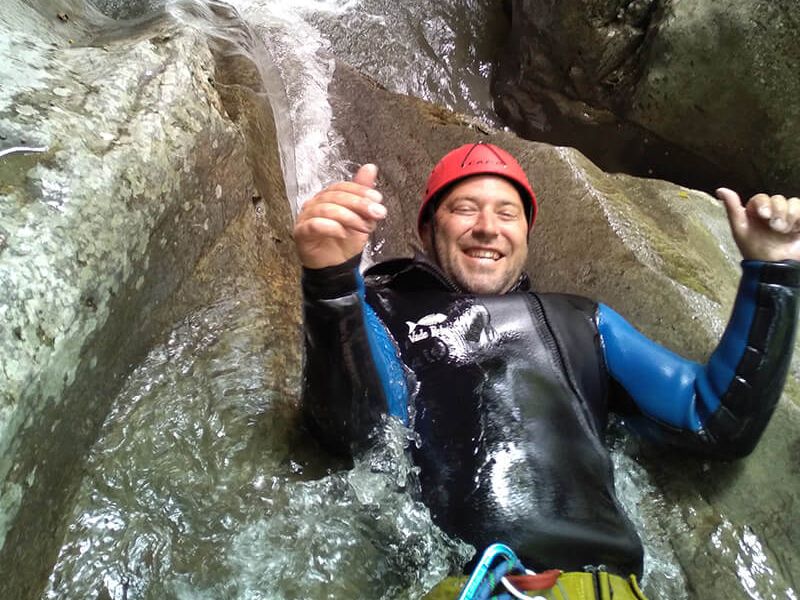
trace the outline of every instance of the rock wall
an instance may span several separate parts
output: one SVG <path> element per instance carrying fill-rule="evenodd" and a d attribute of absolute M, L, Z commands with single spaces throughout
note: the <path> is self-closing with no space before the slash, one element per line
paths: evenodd
<path fill-rule="evenodd" d="M 621 170 L 688 183 L 708 189 L 726 183 L 748 193 L 765 190 L 795 194 L 800 190 L 800 80 L 796 77 L 800 63 L 793 41 L 800 30 L 800 5 L 792 0 L 765 1 L 679 2 L 668 0 L 639 0 L 632 2 L 597 0 L 555 3 L 536 0 L 511 1 L 512 30 L 501 58 L 494 87 L 497 110 L 525 137 L 580 147 L 605 170 Z"/>
<path fill-rule="evenodd" d="M 3 145 L 42 149 L 9 154 L 0 160 L 0 358 L 0 598 L 31 598 L 39 593 L 59 547 L 63 514 L 80 477 L 82 460 L 123 378 L 163 328 L 180 313 L 174 294 L 227 226 L 255 203 L 276 208 L 271 220 L 276 234 L 266 239 L 287 239 L 291 216 L 285 196 L 272 115 L 260 88 L 257 70 L 243 57 L 228 56 L 224 42 L 188 27 L 179 27 L 164 12 L 128 25 L 117 24 L 76 3 L 10 1 L 0 16 L 5 74 L 0 100 L 0 135 Z M 227 20 L 224 7 L 210 17 Z"/>

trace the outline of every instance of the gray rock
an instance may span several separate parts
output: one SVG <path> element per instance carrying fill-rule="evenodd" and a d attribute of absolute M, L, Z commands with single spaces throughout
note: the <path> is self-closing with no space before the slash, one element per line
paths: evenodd
<path fill-rule="evenodd" d="M 30 598 L 39 592 L 58 549 L 64 512 L 81 474 L 81 463 L 123 378 L 160 332 L 178 315 L 181 296 L 175 293 L 227 227 L 260 197 L 266 209 L 279 208 L 268 221 L 275 234 L 264 239 L 287 239 L 291 217 L 283 186 L 272 115 L 247 59 L 228 55 L 223 37 L 177 25 L 163 13 L 128 25 L 118 24 L 75 2 L 27 4 L 14 0 L 0 14 L 3 63 L 0 115 L 1 148 L 36 148 L 44 151 L 15 151 L 0 158 L 0 358 L 0 598 Z M 233 18 L 218 6 L 211 16 L 223 27 Z"/>
<path fill-rule="evenodd" d="M 766 190 L 796 194 L 800 185 L 800 81 L 797 77 L 800 61 L 794 42 L 800 21 L 800 5 L 791 0 L 773 2 L 733 0 L 698 2 L 584 0 L 566 3 L 516 0 L 512 1 L 512 31 L 502 57 L 494 88 L 499 112 L 528 137 L 581 147 L 606 170 L 631 169 L 642 174 L 654 172 L 672 180 L 691 181 L 708 188 L 726 182 L 748 192 Z"/>

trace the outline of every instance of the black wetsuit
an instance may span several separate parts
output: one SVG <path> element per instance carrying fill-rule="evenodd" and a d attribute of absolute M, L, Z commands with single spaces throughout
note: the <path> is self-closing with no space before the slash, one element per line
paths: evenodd
<path fill-rule="evenodd" d="M 578 570 L 587 565 L 605 564 L 613 573 L 642 575 L 642 548 L 638 535 L 616 500 L 611 460 L 602 440 L 609 411 L 625 412 L 653 439 L 723 460 L 747 455 L 756 444 L 780 396 L 792 351 L 800 281 L 800 264 L 744 261 L 742 281 L 729 327 L 706 366 L 688 361 L 651 342 L 606 306 L 573 295 L 530 293 L 525 275 L 510 293 L 482 297 L 464 293 L 424 259 L 399 259 L 379 264 L 360 277 L 357 257 L 342 266 L 303 272 L 306 360 L 303 403 L 313 429 L 333 448 L 347 452 L 366 444 L 376 424 L 386 412 L 407 421 L 407 402 L 413 402 L 411 425 L 419 435 L 420 446 L 413 449 L 425 500 L 437 525 L 481 549 L 496 541 L 510 545 L 528 567 Z"/>

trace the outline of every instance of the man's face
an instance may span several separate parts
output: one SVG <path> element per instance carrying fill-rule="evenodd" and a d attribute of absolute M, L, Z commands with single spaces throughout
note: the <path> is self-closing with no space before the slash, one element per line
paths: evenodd
<path fill-rule="evenodd" d="M 523 204 L 517 189 L 504 178 L 488 175 L 469 177 L 455 185 L 442 200 L 430 222 L 423 227 L 423 239 L 425 248 L 447 275 L 466 291 L 478 294 L 494 294 L 505 293 L 516 283 L 522 271 L 527 255 L 527 240 L 528 228 Z"/>

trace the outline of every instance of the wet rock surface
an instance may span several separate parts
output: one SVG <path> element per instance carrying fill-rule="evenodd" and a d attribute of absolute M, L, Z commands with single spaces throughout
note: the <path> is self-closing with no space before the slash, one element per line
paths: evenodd
<path fill-rule="evenodd" d="M 514 0 L 510 5 L 512 28 L 494 84 L 497 111 L 524 137 L 581 148 L 604 169 L 659 177 L 708 190 L 725 183 L 748 193 L 764 190 L 797 194 L 800 185 L 798 128 L 800 124 L 797 71 L 800 64 L 794 43 L 800 20 L 800 5 L 790 0 L 774 2 L 674 2 L 667 0 L 639 0 L 632 2 L 594 0 L 566 3 Z"/>
<path fill-rule="evenodd" d="M 280 207 L 276 237 L 286 238 L 291 216 L 287 207 L 269 107 L 260 102 L 261 112 L 250 110 L 248 82 L 216 81 L 220 47 L 211 48 L 206 37 L 188 28 L 178 30 L 163 14 L 126 32 L 95 12 L 71 2 L 41 4 L 33 11 L 13 1 L 0 19 L 13 73 L 0 98 L 0 128 L 5 140 L 21 146 L 42 148 L 42 152 L 19 151 L 2 159 L 3 186 L 0 190 L 0 299 L 3 326 L 0 330 L 0 485 L 0 597 L 29 598 L 39 591 L 58 550 L 64 513 L 81 475 L 81 464 L 125 376 L 161 331 L 175 318 L 174 293 L 235 217 L 253 206 L 254 195 Z M 267 142 L 258 152 L 261 169 L 248 168 L 247 129 L 261 126 Z M 235 121 L 246 113 L 247 125 Z"/>

